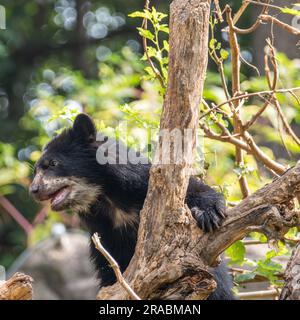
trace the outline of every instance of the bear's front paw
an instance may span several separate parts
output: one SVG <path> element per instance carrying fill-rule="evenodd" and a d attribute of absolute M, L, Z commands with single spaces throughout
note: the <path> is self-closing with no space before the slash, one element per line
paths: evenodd
<path fill-rule="evenodd" d="M 226 217 L 226 210 L 225 206 L 208 206 L 203 210 L 197 207 L 195 207 L 191 208 L 191 212 L 197 222 L 198 226 L 205 232 L 210 232 L 215 230 L 220 227 L 223 221 Z"/>

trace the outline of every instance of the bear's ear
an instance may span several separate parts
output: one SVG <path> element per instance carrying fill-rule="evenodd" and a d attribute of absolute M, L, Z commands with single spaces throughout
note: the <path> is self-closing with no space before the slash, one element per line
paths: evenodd
<path fill-rule="evenodd" d="M 73 131 L 76 136 L 77 137 L 86 141 L 87 142 L 91 143 L 95 141 L 96 139 L 96 128 L 94 123 L 92 119 L 86 114 L 80 113 L 75 119 L 73 126 Z"/>

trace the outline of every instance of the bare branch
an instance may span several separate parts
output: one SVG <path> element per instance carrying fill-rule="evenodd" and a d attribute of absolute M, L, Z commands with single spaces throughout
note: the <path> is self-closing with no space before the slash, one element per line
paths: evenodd
<path fill-rule="evenodd" d="M 212 108 L 206 113 L 200 116 L 199 120 L 200 120 L 205 117 L 210 113 L 215 110 L 220 108 L 227 104 L 229 104 L 235 101 L 242 99 L 249 99 L 247 98 L 258 96 L 258 97 L 265 96 L 265 95 L 268 96 L 272 95 L 274 93 L 289 93 L 295 91 L 300 91 L 300 87 L 293 87 L 295 88 L 284 89 L 270 90 L 266 90 L 257 92 L 247 93 L 242 94 L 236 97 L 233 97 L 219 104 Z"/>
<path fill-rule="evenodd" d="M 96 248 L 106 259 L 109 263 L 109 264 L 114 271 L 115 274 L 118 281 L 121 285 L 123 287 L 133 300 L 141 300 L 139 296 L 135 293 L 124 278 L 121 272 L 118 264 L 116 261 L 103 246 L 97 233 L 94 233 L 93 237 L 92 235 L 92 240 Z"/>
<path fill-rule="evenodd" d="M 273 160 L 258 147 L 253 138 L 250 134 L 249 132 L 245 131 L 244 134 L 245 139 L 247 143 L 251 150 L 251 152 L 255 157 L 257 159 L 261 161 L 267 168 L 272 170 L 279 175 L 285 172 L 287 168 L 279 163 Z"/>
<path fill-rule="evenodd" d="M 237 37 L 234 31 L 234 23 L 232 19 L 231 13 L 231 8 L 228 6 L 226 6 L 226 16 L 229 27 L 229 40 L 231 51 L 232 78 L 232 96 L 240 96 L 240 50 L 238 42 Z M 242 135 L 243 127 L 241 120 L 240 113 L 241 112 L 240 108 L 241 100 L 238 99 L 233 102 L 235 110 L 233 117 L 234 134 Z M 240 175 L 239 180 L 240 188 L 244 199 L 250 194 L 250 190 L 248 184 L 246 175 Z M 244 166 L 244 156 L 243 151 L 240 147 L 236 147 L 236 155 L 235 153 L 237 167 L 241 167 Z"/>
<path fill-rule="evenodd" d="M 246 29 L 241 29 L 235 26 L 236 22 L 234 18 L 234 26 L 233 28 L 236 33 L 241 34 L 248 34 L 253 32 L 259 27 L 261 23 L 261 18 L 260 20 L 261 15 L 269 13 L 268 12 L 270 0 L 269 0 L 265 3 L 263 3 L 263 8 L 260 14 L 257 19 L 252 26 Z M 250 3 L 249 1 L 245 1 L 241 8 L 244 6 L 246 10 L 246 8 Z"/>
<path fill-rule="evenodd" d="M 276 18 L 269 15 L 261 15 L 260 18 L 263 21 L 265 21 L 273 23 L 285 30 L 295 35 L 300 36 L 300 31 L 298 29 L 291 26 L 283 22 Z"/>
<path fill-rule="evenodd" d="M 299 146 L 300 146 L 300 140 L 295 133 L 289 124 L 282 110 L 279 102 L 277 98 L 275 98 L 273 103 L 275 107 L 282 122 L 285 132 L 291 136 L 295 143 Z"/>
<path fill-rule="evenodd" d="M 214 236 L 204 235 L 199 242 L 199 246 L 205 248 L 201 253 L 206 260 L 210 265 L 224 249 L 239 239 L 244 238 L 249 232 L 256 231 L 266 234 L 269 239 L 281 239 L 291 226 L 296 226 L 299 222 L 299 212 L 292 212 L 287 209 L 288 203 L 296 196 L 300 189 L 300 160 L 296 166 L 288 170 L 280 177 L 276 179 L 271 183 L 260 189 L 242 201 L 233 208 L 228 210 L 228 218 L 219 230 L 212 235 Z"/>
<path fill-rule="evenodd" d="M 213 132 L 209 127 L 202 123 L 200 123 L 200 128 L 203 129 L 204 132 L 206 137 L 214 140 L 231 143 L 232 144 L 235 146 L 239 147 L 251 154 L 251 150 L 244 141 L 235 138 L 234 136 L 230 135 L 222 136 L 224 135 L 219 135 Z"/>
<path fill-rule="evenodd" d="M 224 21 L 222 14 L 222 11 L 220 7 L 219 0 L 214 0 L 215 5 L 216 9 L 216 11 L 219 21 L 222 22 Z"/>

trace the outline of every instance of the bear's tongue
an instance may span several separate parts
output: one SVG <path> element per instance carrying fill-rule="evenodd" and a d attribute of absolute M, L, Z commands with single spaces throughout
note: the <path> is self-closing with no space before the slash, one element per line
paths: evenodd
<path fill-rule="evenodd" d="M 51 198 L 51 204 L 52 206 L 56 206 L 62 203 L 67 197 L 70 193 L 70 187 L 64 187 L 55 193 Z"/>

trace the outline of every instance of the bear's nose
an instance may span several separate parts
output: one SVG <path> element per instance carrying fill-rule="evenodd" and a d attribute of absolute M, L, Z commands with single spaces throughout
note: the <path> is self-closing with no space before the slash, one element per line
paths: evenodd
<path fill-rule="evenodd" d="M 32 194 L 34 194 L 38 193 L 39 189 L 39 186 L 36 184 L 31 184 L 29 188 L 29 192 Z"/>

